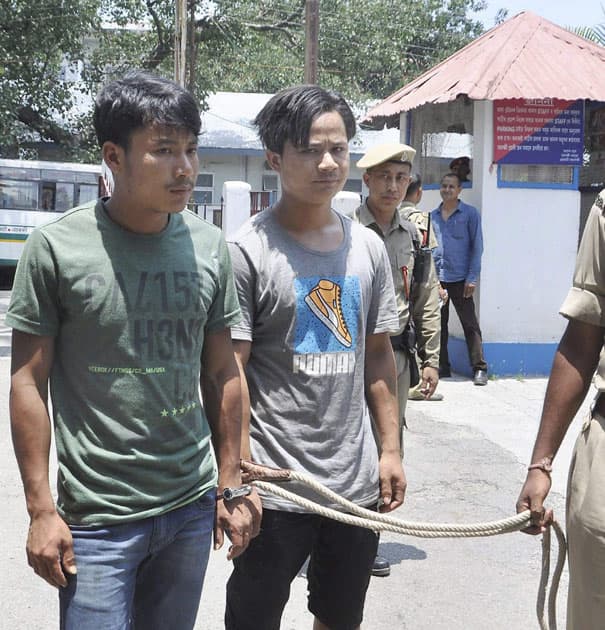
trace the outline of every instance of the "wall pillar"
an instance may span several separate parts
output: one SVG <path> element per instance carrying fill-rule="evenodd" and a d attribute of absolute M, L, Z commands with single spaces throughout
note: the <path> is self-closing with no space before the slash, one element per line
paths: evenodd
<path fill-rule="evenodd" d="M 250 197 L 251 187 L 249 183 L 238 181 L 228 181 L 224 183 L 222 192 L 223 206 L 222 228 L 224 233 L 227 238 L 233 235 L 240 226 L 250 217 L 251 205 L 251 201 Z"/>

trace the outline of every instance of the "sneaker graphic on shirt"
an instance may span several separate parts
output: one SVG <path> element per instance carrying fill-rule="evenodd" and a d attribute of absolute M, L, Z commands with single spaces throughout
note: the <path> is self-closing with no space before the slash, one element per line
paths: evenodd
<path fill-rule="evenodd" d="M 312 311 L 325 326 L 333 333 L 340 343 L 347 347 L 351 347 L 352 343 L 352 337 L 348 329 L 342 312 L 341 297 L 341 290 L 340 286 L 330 280 L 323 279 L 305 296 L 305 302 Z"/>

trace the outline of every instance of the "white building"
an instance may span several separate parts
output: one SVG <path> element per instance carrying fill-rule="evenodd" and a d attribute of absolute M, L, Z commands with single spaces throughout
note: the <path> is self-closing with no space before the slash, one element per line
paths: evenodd
<path fill-rule="evenodd" d="M 605 180 L 605 83 L 598 79 L 605 70 L 605 49 L 531 13 L 525 11 L 488 32 L 372 108 L 365 117 L 377 124 L 399 124 L 401 140 L 417 148 L 416 168 L 423 174 L 425 194 L 421 206 L 426 211 L 439 206 L 438 182 L 461 147 L 471 161 L 471 182 L 465 183 L 461 199 L 477 207 L 483 216 L 484 250 L 479 291 L 477 298 L 486 356 L 491 373 L 504 375 L 547 374 L 566 322 L 557 312 L 571 285 L 577 247 L 587 212 Z M 449 348 L 454 371 L 471 373 L 462 330 L 451 308 L 454 321 Z"/>
<path fill-rule="evenodd" d="M 202 130 L 199 140 L 200 169 L 195 194 L 196 202 L 202 204 L 220 204 L 223 186 L 226 181 L 242 181 L 250 184 L 252 191 L 252 210 L 269 205 L 279 193 L 279 178 L 266 162 L 264 150 L 253 125 L 253 120 L 272 95 L 270 94 L 218 92 L 209 96 L 207 103 L 209 109 L 202 114 Z M 399 142 L 399 129 L 387 129 L 377 131 L 359 129 L 357 135 L 350 141 L 351 163 L 350 174 L 344 189 L 361 195 L 363 191 L 362 171 L 355 167 L 355 163 L 369 147 L 381 142 Z"/>

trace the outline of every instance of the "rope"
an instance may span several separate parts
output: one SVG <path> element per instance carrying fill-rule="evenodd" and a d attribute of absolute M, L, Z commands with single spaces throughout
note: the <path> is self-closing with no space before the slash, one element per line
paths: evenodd
<path fill-rule="evenodd" d="M 346 509 L 347 513 L 324 506 L 291 492 L 276 484 L 252 478 L 250 480 L 260 489 L 292 502 L 313 513 L 350 525 L 368 528 L 377 531 L 386 531 L 418 537 L 431 538 L 482 537 L 514 532 L 526 528 L 531 522 L 529 510 L 508 518 L 490 522 L 465 524 L 409 522 L 363 508 L 343 498 L 305 474 L 292 471 L 280 471 L 283 475 L 271 477 L 278 481 L 297 481 L 309 487 L 321 496 Z M 557 630 L 556 615 L 556 597 L 566 555 L 566 546 L 565 537 L 559 524 L 555 520 L 552 525 L 558 542 L 558 554 L 549 589 L 551 536 L 550 527 L 545 531 L 542 541 L 542 572 L 538 591 L 536 609 L 540 630 Z M 545 617 L 546 591 L 548 590 L 548 622 Z"/>
<path fill-rule="evenodd" d="M 500 521 L 465 525 L 441 523 L 422 523 L 405 521 L 361 507 L 342 498 L 313 480 L 305 480 L 303 475 L 299 473 L 292 473 L 292 479 L 304 483 L 321 494 L 346 508 L 349 513 L 344 513 L 337 510 L 320 505 L 274 484 L 260 481 L 254 482 L 257 487 L 294 503 L 316 514 L 350 525 L 372 529 L 376 531 L 386 531 L 426 538 L 461 537 L 474 537 L 491 536 L 516 531 L 530 525 L 529 511 L 524 512 Z M 316 487 L 320 485 L 321 491 Z"/>

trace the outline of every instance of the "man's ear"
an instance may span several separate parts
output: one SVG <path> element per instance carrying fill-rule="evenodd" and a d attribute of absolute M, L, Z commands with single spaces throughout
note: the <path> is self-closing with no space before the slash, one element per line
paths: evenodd
<path fill-rule="evenodd" d="M 102 147 L 102 157 L 105 162 L 112 172 L 114 174 L 118 173 L 123 169 L 125 153 L 124 149 L 119 145 L 110 141 L 106 141 Z"/>
<path fill-rule="evenodd" d="M 271 168 L 278 173 L 281 172 L 281 156 L 277 153 L 266 149 L 266 155 L 267 161 Z"/>
<path fill-rule="evenodd" d="M 369 179 L 369 175 L 367 171 L 365 171 L 362 176 L 364 184 L 367 186 L 365 187 L 369 187 L 368 185 Z"/>

